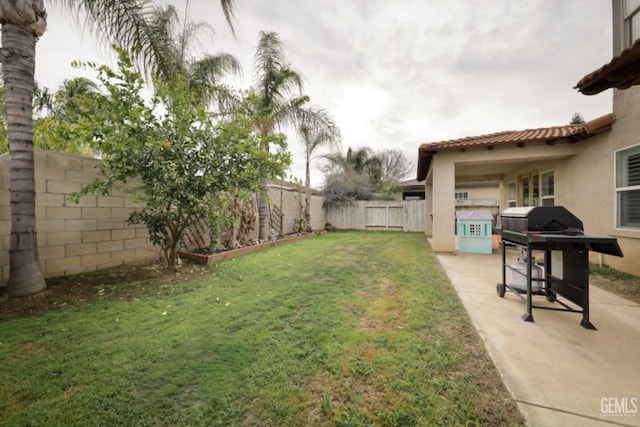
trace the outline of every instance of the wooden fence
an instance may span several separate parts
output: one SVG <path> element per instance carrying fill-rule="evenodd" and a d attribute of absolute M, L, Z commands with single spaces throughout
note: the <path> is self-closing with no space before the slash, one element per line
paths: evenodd
<path fill-rule="evenodd" d="M 358 201 L 327 205 L 327 221 L 338 229 L 373 230 L 416 232 L 425 232 L 426 206 L 424 200 L 413 200 L 409 201 Z"/>

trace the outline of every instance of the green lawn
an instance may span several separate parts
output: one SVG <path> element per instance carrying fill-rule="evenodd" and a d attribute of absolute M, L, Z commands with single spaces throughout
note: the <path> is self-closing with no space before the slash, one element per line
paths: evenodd
<path fill-rule="evenodd" d="M 590 267 L 590 284 L 594 285 L 618 295 L 636 303 L 640 304 L 640 277 L 615 270 L 605 265 L 599 266 L 593 263 Z"/>
<path fill-rule="evenodd" d="M 124 277 L 101 284 L 94 276 L 90 284 L 77 277 L 78 296 L 61 296 L 50 290 L 39 298 L 36 309 L 30 300 L 10 300 L 0 303 L 0 425 L 77 426 L 99 425 L 310 426 L 522 425 L 523 421 L 448 280 L 422 234 L 341 232 L 328 234 L 277 247 L 216 264 L 193 279 L 181 277 L 164 284 Z"/>

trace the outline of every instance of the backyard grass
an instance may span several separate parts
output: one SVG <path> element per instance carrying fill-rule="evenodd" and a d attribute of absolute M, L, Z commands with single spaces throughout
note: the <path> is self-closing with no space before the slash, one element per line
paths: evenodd
<path fill-rule="evenodd" d="M 623 297 L 640 305 L 640 277 L 615 270 L 605 265 L 601 266 L 594 264 L 590 265 L 590 284 L 594 285 Z"/>
<path fill-rule="evenodd" d="M 522 419 L 447 278 L 421 234 L 344 232 L 331 233 L 240 257 L 205 268 L 189 266 L 182 275 L 168 279 L 152 267 L 117 270 L 65 279 L 37 297 L 0 302 L 0 425 L 67 426 L 165 425 L 242 426 L 322 426 L 523 425 Z"/>

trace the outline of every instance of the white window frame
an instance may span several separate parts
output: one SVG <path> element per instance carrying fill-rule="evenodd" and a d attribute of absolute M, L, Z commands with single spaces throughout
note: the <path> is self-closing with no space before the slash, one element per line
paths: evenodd
<path fill-rule="evenodd" d="M 624 48 L 630 47 L 640 36 L 640 1 L 636 0 L 623 0 L 622 9 L 623 18 Z"/>
<path fill-rule="evenodd" d="M 555 174 L 554 170 L 548 170 L 542 172 L 539 174 L 540 180 L 539 193 L 540 191 L 539 197 L 541 206 L 555 206 Z M 544 178 L 549 175 L 553 176 L 554 185 L 553 186 L 553 194 L 545 194 L 544 189 Z M 550 205 L 548 201 L 552 201 Z"/>
<path fill-rule="evenodd" d="M 530 202 L 529 203 L 530 198 L 531 186 L 531 180 L 529 175 L 525 176 L 524 176 L 520 179 L 522 196 L 521 201 L 521 206 L 529 206 Z"/>
<path fill-rule="evenodd" d="M 469 196 L 468 192 L 464 191 L 459 191 L 461 192 L 455 192 L 455 198 L 458 200 L 465 200 L 469 198 Z"/>
<path fill-rule="evenodd" d="M 631 191 L 640 191 L 640 185 L 626 186 L 619 183 L 618 173 L 620 168 L 619 160 L 621 159 L 620 155 L 625 152 L 637 152 L 633 154 L 640 154 L 640 144 L 629 146 L 615 151 L 614 160 L 614 189 L 615 197 L 614 195 L 615 217 L 615 227 L 619 229 L 640 230 L 640 224 L 625 225 L 621 224 L 622 220 L 622 214 L 620 205 L 622 194 Z"/>
<path fill-rule="evenodd" d="M 517 205 L 518 191 L 517 193 L 518 188 L 517 183 L 515 180 L 507 183 L 507 206 L 510 207 L 516 207 Z M 514 190 L 512 194 L 510 187 L 513 185 Z M 515 198 L 510 198 L 511 195 L 515 196 L 513 197 Z"/>

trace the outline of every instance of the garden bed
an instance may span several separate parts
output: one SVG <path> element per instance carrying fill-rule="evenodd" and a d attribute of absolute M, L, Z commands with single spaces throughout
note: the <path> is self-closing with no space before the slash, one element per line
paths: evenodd
<path fill-rule="evenodd" d="M 190 252 L 180 251 L 179 255 L 182 259 L 186 259 L 201 265 L 208 265 L 228 259 L 247 254 L 260 250 L 304 239 L 315 236 L 322 233 L 314 233 L 300 234 L 290 236 L 286 236 L 272 241 L 265 242 L 260 244 L 242 247 L 237 249 L 228 250 L 212 254 L 201 254 Z"/>

